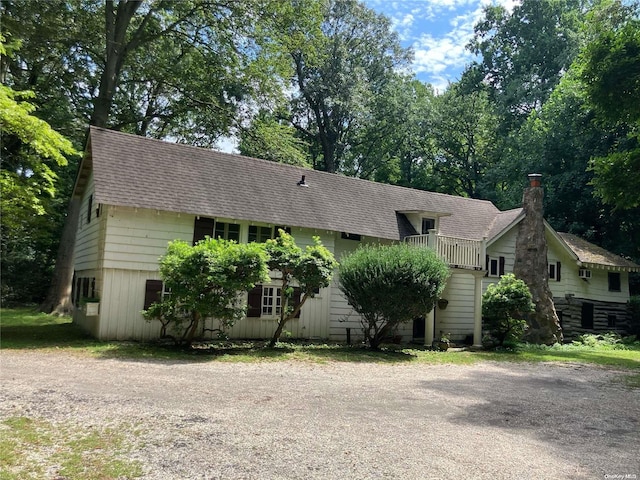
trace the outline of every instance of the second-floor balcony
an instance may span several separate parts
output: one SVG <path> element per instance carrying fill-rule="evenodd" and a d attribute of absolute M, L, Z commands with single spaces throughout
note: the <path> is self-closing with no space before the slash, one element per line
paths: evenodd
<path fill-rule="evenodd" d="M 427 247 L 435 250 L 439 257 L 443 259 L 450 267 L 477 270 L 481 270 L 485 268 L 486 240 L 473 240 L 436 234 L 435 230 L 431 230 L 429 234 L 408 236 L 404 240 L 410 244 L 419 247 Z"/>

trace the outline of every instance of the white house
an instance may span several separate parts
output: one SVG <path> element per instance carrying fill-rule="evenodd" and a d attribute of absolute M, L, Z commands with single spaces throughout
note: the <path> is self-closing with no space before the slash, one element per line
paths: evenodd
<path fill-rule="evenodd" d="M 365 243 L 409 242 L 418 248 L 431 247 L 450 265 L 451 275 L 438 308 L 399 331 L 405 341 L 430 341 L 440 331 L 450 333 L 453 341 L 481 343 L 481 296 L 486 285 L 513 269 L 515 240 L 522 208 L 501 212 L 491 202 L 416 190 L 151 139 L 92 127 L 73 194 L 83 200 L 75 247 L 75 272 L 73 288 L 74 320 L 98 339 L 154 339 L 160 335 L 160 323 L 145 321 L 140 312 L 157 297 L 161 289 L 158 260 L 171 240 L 197 241 L 207 235 L 247 242 L 270 239 L 278 227 L 287 227 L 300 245 L 308 244 L 316 234 L 337 258 Z M 557 233 L 547 226 L 550 284 L 564 325 L 576 331 L 605 330 L 624 330 L 627 325 L 628 272 L 640 270 L 639 266 L 568 234 Z M 340 292 L 336 277 L 331 285 L 305 304 L 299 317 L 286 326 L 294 338 L 345 340 L 349 328 L 352 339 L 361 336 L 359 319 Z M 276 294 L 275 283 L 260 286 L 249 295 L 249 316 L 235 325 L 229 333 L 236 338 L 270 338 L 275 328 L 275 311 L 270 300 Z M 207 328 L 214 328 L 215 320 L 208 320 Z"/>

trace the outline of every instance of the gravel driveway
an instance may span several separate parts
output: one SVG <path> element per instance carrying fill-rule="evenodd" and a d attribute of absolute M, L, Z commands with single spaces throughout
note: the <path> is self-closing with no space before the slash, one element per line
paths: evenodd
<path fill-rule="evenodd" d="M 459 479 L 510 479 L 617 478 L 640 479 L 640 390 L 627 388 L 615 380 L 624 372 L 578 365 L 486 363 L 470 366 L 385 365 L 344 363 L 314 364 L 281 362 L 251 364 L 167 362 L 80 358 L 60 353 L 2 352 L 1 357 L 1 381 L 0 416 L 20 415 L 83 426 L 140 424 L 144 432 L 131 456 L 144 464 L 145 479 Z"/>

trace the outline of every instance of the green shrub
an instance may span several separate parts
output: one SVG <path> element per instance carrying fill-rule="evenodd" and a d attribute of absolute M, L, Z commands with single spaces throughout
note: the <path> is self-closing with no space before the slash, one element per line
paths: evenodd
<path fill-rule="evenodd" d="M 365 339 L 371 348 L 378 348 L 383 339 L 391 335 L 398 326 L 432 310 L 444 287 L 449 274 L 447 265 L 430 249 L 412 247 L 404 244 L 387 246 L 364 246 L 341 259 L 339 270 L 340 287 L 350 304 L 360 315 Z"/>
<path fill-rule="evenodd" d="M 530 312 L 534 311 L 534 305 L 531 300 L 531 294 L 525 282 L 517 278 L 512 274 L 508 274 L 501 277 L 499 283 L 489 285 L 483 296 L 482 307 L 482 313 L 485 326 L 489 333 L 485 345 L 489 347 L 511 345 L 520 341 L 526 330 L 527 326 L 525 315 Z"/>
<path fill-rule="evenodd" d="M 162 324 L 162 331 L 166 334 L 167 327 L 174 329 L 176 343 L 190 345 L 201 321 L 205 318 L 212 317 L 219 319 L 226 326 L 230 326 L 245 315 L 246 306 L 240 301 L 242 294 L 253 288 L 255 283 L 268 279 L 267 256 L 263 246 L 255 243 L 243 244 L 208 237 L 193 246 L 183 241 L 177 240 L 169 243 L 166 254 L 160 259 L 160 273 L 164 284 L 172 293 L 161 302 L 153 304 L 144 314 L 147 320 L 159 320 Z"/>

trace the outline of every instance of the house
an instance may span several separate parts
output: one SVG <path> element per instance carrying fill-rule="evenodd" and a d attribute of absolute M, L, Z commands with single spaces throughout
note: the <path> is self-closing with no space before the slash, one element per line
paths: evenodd
<path fill-rule="evenodd" d="M 500 211 L 490 202 L 399 187 L 126 134 L 92 127 L 74 190 L 82 202 L 75 246 L 75 271 L 73 285 L 74 320 L 98 339 L 128 339 L 147 340 L 159 337 L 160 323 L 145 321 L 140 312 L 163 293 L 157 264 L 169 241 L 177 239 L 194 242 L 208 235 L 244 242 L 270 239 L 278 227 L 287 227 L 300 245 L 309 244 L 316 235 L 338 258 L 363 244 L 407 241 L 418 248 L 431 247 L 450 265 L 451 275 L 438 308 L 397 332 L 406 340 L 430 342 L 439 331 L 450 333 L 453 340 L 480 344 L 482 335 L 481 296 L 487 285 L 513 269 L 516 235 L 523 209 Z M 624 329 L 627 321 L 625 310 L 629 296 L 628 273 L 640 267 L 567 234 L 556 233 L 547 225 L 550 283 L 565 325 L 578 329 Z M 305 304 L 299 317 L 286 326 L 293 338 L 345 340 L 349 332 L 354 339 L 361 335 L 358 317 L 341 294 L 336 279 Z M 268 338 L 274 333 L 277 304 L 277 286 L 275 281 L 253 291 L 248 298 L 249 316 L 235 325 L 228 334 L 237 338 Z M 215 328 L 216 320 L 208 319 L 206 329 Z"/>

